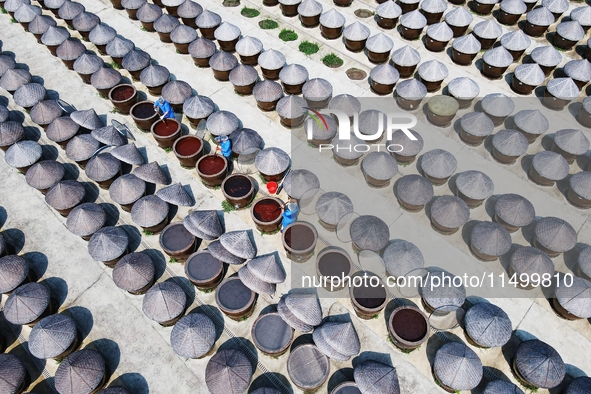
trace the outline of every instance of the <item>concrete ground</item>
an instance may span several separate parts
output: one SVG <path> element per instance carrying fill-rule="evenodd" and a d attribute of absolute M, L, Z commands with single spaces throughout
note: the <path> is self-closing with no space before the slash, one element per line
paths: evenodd
<path fill-rule="evenodd" d="M 213 353 L 200 360 L 184 360 L 175 355 L 169 344 L 170 328 L 164 328 L 147 319 L 141 311 L 141 296 L 131 296 L 118 289 L 109 277 L 111 270 L 89 258 L 85 242 L 67 231 L 64 219 L 45 204 L 42 195 L 28 187 L 23 176 L 3 163 L 0 202 L 8 214 L 2 229 L 31 262 L 38 276 L 50 286 L 63 311 L 73 316 L 84 335 L 84 344 L 98 349 L 108 360 L 112 384 L 123 383 L 137 393 L 206 392 L 203 369 Z M 278 146 L 291 154 L 294 168 L 308 168 L 319 177 L 323 191 L 342 191 L 352 198 L 357 214 L 377 214 L 390 226 L 390 239 L 403 238 L 419 246 L 428 266 L 441 266 L 457 273 L 505 273 L 509 256 L 503 256 L 499 262 L 481 263 L 469 252 L 469 230 L 476 220 L 490 220 L 494 197 L 471 212 L 471 222 L 453 236 L 442 236 L 431 228 L 426 212 L 410 213 L 400 209 L 391 186 L 383 189 L 369 189 L 358 166 L 343 168 L 336 164 L 329 153 L 319 155 L 309 147 L 301 130 L 294 130 L 293 137 L 279 124 L 277 114 L 259 112 L 253 97 L 238 97 L 229 83 L 216 82 L 210 69 L 197 69 L 188 55 L 176 54 L 173 45 L 159 42 L 157 34 L 141 31 L 139 22 L 129 20 L 125 11 L 114 10 L 108 1 L 84 0 L 85 7 L 150 54 L 157 63 L 166 66 L 176 79 L 187 81 L 200 94 L 209 96 L 220 108 L 233 111 L 245 126 L 259 131 L 267 146 Z M 54 97 L 58 96 L 80 109 L 93 108 L 106 120 L 117 119 L 130 125 L 146 158 L 164 165 L 174 181 L 186 185 L 197 200 L 193 209 L 221 209 L 222 192 L 204 188 L 195 173 L 181 168 L 173 154 L 159 149 L 152 137 L 137 130 L 129 117 L 111 113 L 112 106 L 55 58 L 18 24 L 11 24 L 8 15 L 0 19 L 4 50 L 13 53 L 18 63 L 25 63 Z M 369 72 L 372 66 L 363 54 L 349 54 L 340 41 L 326 42 L 317 29 L 302 29 L 296 18 L 283 18 L 278 7 L 268 8 L 248 1 L 242 4 L 262 9 L 260 17 L 250 20 L 240 16 L 241 7 L 227 8 L 209 1 L 200 4 L 240 27 L 243 35 L 257 36 L 268 47 L 283 51 L 289 62 L 305 64 L 312 77 L 323 77 L 332 82 L 335 94 L 346 93 L 372 98 L 367 81 L 348 81 L 343 71 L 354 66 Z M 569 378 L 591 373 L 588 355 L 591 348 L 591 328 L 587 320 L 568 322 L 557 317 L 540 292 L 500 294 L 497 288 L 479 294 L 507 311 L 516 331 L 511 341 L 501 349 L 474 349 L 487 367 L 482 385 L 473 392 L 480 392 L 487 380 L 501 378 L 515 381 L 508 364 L 520 341 L 534 336 L 554 346 L 565 360 Z M 537 217 L 557 216 L 566 220 L 578 231 L 578 248 L 591 242 L 589 213 L 571 207 L 564 197 L 566 182 L 547 188 L 534 185 L 526 176 L 533 154 L 548 147 L 548 136 L 529 147 L 527 156 L 510 166 L 502 166 L 490 156 L 490 141 L 477 148 L 467 146 L 459 140 L 457 123 L 443 130 L 428 125 L 424 114 L 418 111 L 418 131 L 426 141 L 423 152 L 438 147 L 452 152 L 458 160 L 458 172 L 477 168 L 493 178 L 496 195 L 511 192 L 522 194 L 534 204 Z M 418 350 L 406 355 L 398 350 L 387 340 L 387 318 L 400 300 L 393 300 L 375 320 L 359 320 L 355 315 L 346 292 L 332 295 L 321 292 L 324 315 L 340 315 L 348 311 L 361 339 L 363 353 L 347 363 L 331 362 L 331 378 L 318 392 L 326 392 L 343 380 L 352 379 L 351 367 L 367 357 L 390 361 L 396 367 L 404 393 L 431 393 L 439 390 L 430 373 L 435 351 L 447 340 L 467 340 L 461 328 L 435 334 Z M 253 319 L 280 299 L 303 273 L 315 273 L 313 259 L 303 264 L 290 263 L 283 251 L 280 235 L 259 235 L 246 209 L 225 214 L 226 230 L 251 229 L 260 255 L 277 251 L 289 276 L 273 297 L 260 296 L 253 317 L 239 323 L 215 313 L 220 334 L 213 351 L 233 345 L 248 349 L 257 366 L 253 387 L 267 381 L 288 392 L 301 392 L 289 382 L 286 366 L 287 354 L 276 359 L 258 353 L 248 340 Z M 123 224 L 133 240 L 133 249 L 148 251 L 158 265 L 159 282 L 171 278 L 182 285 L 191 299 L 189 309 L 215 307 L 215 294 L 196 291 L 184 277 L 182 265 L 170 263 L 159 247 L 157 236 L 146 236 L 133 224 L 129 214 L 117 209 L 105 191 L 93 187 L 92 198 L 107 205 L 112 223 Z M 396 49 L 408 43 L 420 51 L 423 62 L 435 57 L 449 66 L 448 81 L 457 76 L 469 76 L 479 83 L 482 95 L 498 91 L 515 97 L 505 80 L 491 81 L 481 77 L 476 66 L 461 67 L 452 63 L 446 53 L 434 54 L 425 50 L 419 41 L 407 42 L 392 31 Z M 51 377 L 58 365 L 53 361 L 35 362 L 25 353 L 29 328 L 10 327 L 0 318 L 2 333 L 10 328 L 14 341 L 11 349 L 29 361 L 36 392 L 52 392 Z M 308 58 L 296 49 L 300 40 L 286 44 L 276 37 L 279 30 L 261 31 L 256 23 L 268 15 L 279 22 L 280 28 L 294 28 L 301 38 L 321 43 L 321 52 Z M 574 103 L 568 108 L 548 116 L 551 124 L 548 134 L 574 123 L 573 115 L 581 104 Z M 341 246 L 357 259 L 350 243 L 342 243 L 335 234 L 318 227 L 320 238 L 316 252 L 329 245 Z M 319 63 L 323 53 L 336 52 L 346 61 L 340 69 L 330 69 Z M 557 271 L 570 272 L 578 253 L 574 251 L 554 259 Z M 40 139 L 40 143 L 55 147 L 24 114 L 28 139 Z M 512 235 L 515 245 L 528 245 L 532 238 L 531 227 Z M 340 10 L 351 24 L 356 18 L 352 11 L 360 7 L 374 9 L 372 4 L 358 3 Z M 44 157 L 70 162 L 59 148 L 47 148 Z M 69 178 L 89 181 L 83 172 L 70 165 Z M 571 174 L 585 168 L 590 160 L 586 156 L 571 167 Z M 300 219 L 315 223 L 318 219 L 312 210 L 305 209 Z M 452 194 L 454 182 L 436 189 L 435 195 Z M 418 173 L 417 164 L 399 168 L 402 175 Z M 534 107 L 533 101 L 519 98 L 516 109 Z M 173 221 L 182 220 L 190 209 L 180 207 Z M 371 19 L 364 20 L 374 33 L 380 30 Z M 141 84 L 133 83 L 149 99 L 153 99 Z M 564 54 L 564 61 L 578 57 L 573 51 Z M 21 112 L 10 98 L 8 108 Z M 536 39 L 530 50 L 544 41 Z M 391 296 L 401 297 L 394 288 Z M 333 6 L 325 1 L 325 11 Z"/>

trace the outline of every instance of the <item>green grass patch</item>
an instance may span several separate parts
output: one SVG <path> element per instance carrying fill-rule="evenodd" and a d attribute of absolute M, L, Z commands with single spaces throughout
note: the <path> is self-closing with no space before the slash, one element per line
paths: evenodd
<path fill-rule="evenodd" d="M 199 289 L 202 293 L 206 293 L 207 294 L 213 292 L 214 289 Z"/>
<path fill-rule="evenodd" d="M 178 262 L 176 258 L 172 257 L 169 259 L 170 264 L 171 263 L 176 263 Z"/>
<path fill-rule="evenodd" d="M 327 66 L 333 68 L 337 68 L 343 65 L 343 61 L 340 57 L 333 53 L 330 53 L 322 58 L 322 62 Z"/>
<path fill-rule="evenodd" d="M 143 230 L 143 234 L 147 236 L 149 236 L 154 235 L 154 233 L 150 231 L 146 230 Z"/>
<path fill-rule="evenodd" d="M 222 208 L 225 213 L 228 213 L 236 210 L 237 209 L 226 200 L 223 200 L 221 204 Z"/>
<path fill-rule="evenodd" d="M 140 29 L 142 31 L 147 31 L 145 32 L 149 31 L 143 26 L 141 26 Z"/>
<path fill-rule="evenodd" d="M 11 23 L 17 23 L 17 20 L 15 18 L 11 18 Z"/>
<path fill-rule="evenodd" d="M 119 64 L 113 61 L 111 62 L 110 63 L 111 67 L 113 67 L 115 69 L 119 69 L 121 68 Z"/>
<path fill-rule="evenodd" d="M 260 15 L 260 12 L 256 9 L 247 7 L 243 7 L 241 11 L 241 15 L 246 17 L 248 18 L 252 18 L 256 17 Z"/>
<path fill-rule="evenodd" d="M 311 55 L 316 53 L 320 50 L 318 44 L 310 42 L 306 40 L 302 42 L 301 42 L 298 47 L 300 51 L 307 55 Z"/>
<path fill-rule="evenodd" d="M 284 41 L 286 42 L 290 41 L 294 41 L 297 40 L 298 36 L 293 30 L 285 29 L 283 29 L 279 34 L 279 38 Z"/>
<path fill-rule="evenodd" d="M 265 19 L 259 22 L 259 27 L 262 29 L 266 30 L 275 29 L 279 26 L 277 22 L 273 20 L 269 19 Z"/>
<path fill-rule="evenodd" d="M 173 152 L 172 151 L 172 147 L 167 147 L 163 149 L 165 150 L 164 151 L 167 153 Z"/>
<path fill-rule="evenodd" d="M 117 114 L 121 112 L 116 108 L 115 107 L 109 112 Z"/>
<path fill-rule="evenodd" d="M 1 9 L 0 8 L 2 14 L 7 14 L 7 12 L 3 6 Z"/>

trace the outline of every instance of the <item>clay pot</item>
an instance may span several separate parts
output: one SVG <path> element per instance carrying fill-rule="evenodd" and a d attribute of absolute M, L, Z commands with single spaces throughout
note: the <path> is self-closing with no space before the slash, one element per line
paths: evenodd
<path fill-rule="evenodd" d="M 186 135 L 182 136 L 175 141 L 173 145 L 173 151 L 178 160 L 179 160 L 180 164 L 186 167 L 195 167 L 197 160 L 202 156 L 203 152 L 203 141 L 197 137 L 192 135 Z"/>
<path fill-rule="evenodd" d="M 201 68 L 210 68 L 209 61 L 211 57 L 211 56 L 203 58 L 198 58 L 192 57 L 193 60 L 195 65 Z"/>
<path fill-rule="evenodd" d="M 260 55 L 260 52 L 254 55 L 248 56 L 239 55 L 241 63 L 243 64 L 246 65 L 256 66 L 258 63 L 258 59 Z M 279 77 L 277 76 L 275 79 L 276 79 Z"/>
<path fill-rule="evenodd" d="M 320 23 L 320 14 L 313 16 L 301 16 L 300 14 L 300 21 L 302 26 L 306 28 L 313 28 L 317 27 Z"/>
<path fill-rule="evenodd" d="M 215 297 L 218 307 L 225 315 L 234 320 L 241 321 L 250 316 L 254 309 L 256 298 L 256 293 L 251 290 L 244 285 L 238 276 L 233 276 L 224 280 L 217 288 Z M 232 299 L 232 305 L 224 301 Z"/>
<path fill-rule="evenodd" d="M 369 286 L 362 286 L 358 287 L 354 286 L 349 286 L 349 294 L 353 308 L 359 318 L 369 320 L 367 319 L 372 319 L 384 309 L 388 300 L 388 297 L 385 285 L 379 277 L 369 272 L 364 271 L 356 273 L 352 277 L 352 282 L 356 276 L 363 277 L 367 275 L 366 281 Z M 377 278 L 377 286 L 372 286 L 372 281 L 376 284 L 373 278 Z"/>
<path fill-rule="evenodd" d="M 417 67 L 417 65 L 409 66 L 402 66 L 395 64 L 394 63 L 394 67 L 398 70 L 400 77 L 401 78 L 407 78 L 411 77 L 414 73 Z"/>
<path fill-rule="evenodd" d="M 420 29 L 411 29 L 404 26 L 401 26 L 401 33 L 402 37 L 408 40 L 415 40 L 419 38 L 423 30 L 422 28 Z"/>
<path fill-rule="evenodd" d="M 497 214 L 495 213 L 493 217 L 493 221 L 497 223 L 502 225 L 509 233 L 513 233 L 520 229 L 520 227 L 511 225 L 500 218 L 499 218 Z"/>
<path fill-rule="evenodd" d="M 500 163 L 509 165 L 514 164 L 519 157 L 520 156 L 509 156 L 499 152 L 493 145 L 492 152 L 492 156 Z"/>
<path fill-rule="evenodd" d="M 193 28 L 196 29 L 197 29 L 197 24 L 196 26 L 195 19 L 197 18 L 181 18 L 181 20 L 183 24 Z"/>
<path fill-rule="evenodd" d="M 487 15 L 491 13 L 496 3 L 489 4 L 481 3 L 476 0 L 472 2 L 472 10 L 476 13 L 482 15 Z"/>
<path fill-rule="evenodd" d="M 473 199 L 463 194 L 462 192 L 458 191 L 457 193 L 460 198 L 465 201 L 469 208 L 475 208 L 481 205 L 482 204 L 484 200 L 478 199 Z"/>
<path fill-rule="evenodd" d="M 275 6 L 279 4 L 279 1 L 277 0 L 263 0 L 263 5 L 270 7 Z"/>
<path fill-rule="evenodd" d="M 144 22 L 142 21 L 141 23 L 145 30 L 149 31 L 150 32 L 155 32 L 155 30 L 153 26 L 154 22 L 155 21 L 149 22 Z"/>
<path fill-rule="evenodd" d="M 358 41 L 356 41 L 345 39 L 345 45 L 348 50 L 354 52 L 360 52 L 364 50 L 367 39 Z"/>
<path fill-rule="evenodd" d="M 186 260 L 195 250 L 197 246 L 197 238 L 186 229 L 182 222 L 176 222 L 169 225 L 161 231 L 159 238 L 159 244 L 162 249 L 167 255 L 180 261 Z"/>
<path fill-rule="evenodd" d="M 508 67 L 498 67 L 492 66 L 487 63 L 483 60 L 482 66 L 481 73 L 485 76 L 492 79 L 498 79 L 502 77 L 504 72 L 506 71 Z"/>
<path fill-rule="evenodd" d="M 452 49 L 452 60 L 456 63 L 460 65 L 470 65 L 476 56 L 478 54 L 468 54 L 460 52 L 455 49 Z"/>
<path fill-rule="evenodd" d="M 218 40 L 218 44 L 221 50 L 228 52 L 234 52 L 235 50 L 235 46 L 239 39 L 240 38 L 235 38 L 237 39 L 230 40 L 228 41 Z"/>
<path fill-rule="evenodd" d="M 432 217 L 431 218 L 431 223 L 433 228 L 438 232 L 444 235 L 449 235 L 453 234 L 457 232 L 459 228 L 451 228 L 444 226 L 439 223 Z"/>
<path fill-rule="evenodd" d="M 545 89 L 544 92 L 544 96 L 542 100 L 543 105 L 550 109 L 559 111 L 563 109 L 564 107 L 570 103 L 570 100 L 566 100 L 558 98 L 549 93 L 547 89 Z"/>
<path fill-rule="evenodd" d="M 444 178 L 436 178 L 429 175 L 425 173 L 424 176 L 426 178 L 435 186 L 440 186 L 446 183 L 447 181 L 450 177 Z"/>
<path fill-rule="evenodd" d="M 176 49 L 181 54 L 189 54 L 188 47 L 190 43 L 174 43 L 174 45 Z"/>
<path fill-rule="evenodd" d="M 377 53 L 368 50 L 367 55 L 369 60 L 373 63 L 378 64 L 387 62 L 389 58 L 390 54 L 390 52 Z"/>
<path fill-rule="evenodd" d="M 449 25 L 449 26 L 453 33 L 453 37 L 456 38 L 461 36 L 465 34 L 468 29 L 469 26 L 453 26 Z"/>
<path fill-rule="evenodd" d="M 395 346 L 404 350 L 413 350 L 417 348 L 429 338 L 430 330 L 429 319 L 427 315 L 416 307 L 408 306 L 397 307 L 391 314 L 388 323 L 388 331 L 391 339 Z"/>
<path fill-rule="evenodd" d="M 121 258 L 122 257 L 128 253 L 128 249 L 126 249 L 120 256 L 108 261 L 103 261 L 102 263 L 106 266 L 110 268 L 114 268 L 117 263 Z"/>
<path fill-rule="evenodd" d="M 160 40 L 164 43 L 172 43 L 172 41 L 170 37 L 170 33 L 158 32 L 157 31 Z"/>
<path fill-rule="evenodd" d="M 200 31 L 203 38 L 206 38 L 210 40 L 215 40 L 214 31 L 220 26 L 218 25 L 210 28 L 199 28 Z"/>
<path fill-rule="evenodd" d="M 283 179 L 284 176 L 287 170 L 275 175 L 270 175 L 262 173 L 260 173 L 260 174 L 266 182 L 270 182 L 273 181 L 277 182 Z"/>
<path fill-rule="evenodd" d="M 220 186 L 226 177 L 228 170 L 228 162 L 225 157 L 217 155 L 208 155 L 202 157 L 197 161 L 196 168 L 198 174 L 204 184 L 209 187 L 213 187 Z M 223 160 L 223 163 L 218 164 L 219 160 Z"/>
<path fill-rule="evenodd" d="M 421 82 L 424 84 L 427 89 L 428 92 L 433 92 L 439 90 L 443 81 L 444 80 L 436 81 L 427 81 L 422 78 L 420 78 Z"/>
<path fill-rule="evenodd" d="M 115 64 L 117 64 L 120 68 L 124 68 L 122 66 L 122 63 L 123 57 L 111 57 L 111 58 Z"/>
<path fill-rule="evenodd" d="M 280 99 L 279 97 L 279 99 L 272 101 L 269 102 L 265 101 L 261 101 L 257 100 L 257 106 L 260 110 L 265 111 L 274 111 L 278 102 Z"/>
<path fill-rule="evenodd" d="M 285 118 L 280 116 L 280 123 L 284 126 L 288 128 L 296 128 L 300 126 L 304 123 L 306 116 L 304 113 L 303 115 L 297 118 Z"/>
<path fill-rule="evenodd" d="M 435 52 L 439 52 L 444 51 L 448 43 L 448 41 L 438 41 L 428 36 L 426 37 L 425 38 L 425 47 L 429 50 Z"/>
<path fill-rule="evenodd" d="M 294 329 L 285 323 L 277 312 L 273 312 L 260 315 L 255 321 L 251 329 L 251 337 L 257 349 L 261 351 L 264 354 L 273 357 L 277 357 L 284 354 L 289 348 L 294 338 Z M 280 332 L 277 332 L 277 323 L 281 323 L 283 327 Z M 289 337 L 287 336 L 285 331 L 292 333 Z M 266 346 L 260 343 L 262 338 Z M 276 335 L 269 335 L 272 333 Z M 273 331 L 269 330 L 270 327 Z M 271 324 L 271 327 L 267 325 Z"/>
<path fill-rule="evenodd" d="M 99 187 L 103 189 L 108 190 L 111 184 L 120 176 L 122 172 L 121 169 L 112 177 L 104 181 L 98 181 L 96 182 Z"/>
<path fill-rule="evenodd" d="M 555 183 L 555 181 L 546 178 L 541 176 L 535 169 L 533 164 L 528 172 L 528 177 L 534 182 L 542 186 L 553 186 Z"/>
<path fill-rule="evenodd" d="M 393 29 L 396 25 L 398 22 L 398 18 L 385 18 L 378 15 L 377 18 L 377 25 L 384 29 Z"/>
<path fill-rule="evenodd" d="M 234 85 L 234 91 L 238 94 L 242 96 L 250 96 L 252 93 L 252 89 L 254 89 L 254 85 L 256 85 L 256 81 L 248 85 L 240 86 Z"/>
<path fill-rule="evenodd" d="M 392 92 L 394 88 L 395 84 L 381 84 L 371 80 L 370 83 L 371 88 L 376 94 L 383 95 L 390 95 Z"/>
<path fill-rule="evenodd" d="M 143 101 L 137 103 L 133 105 L 130 111 L 131 116 L 134 121 L 139 128 L 146 131 L 151 129 L 153 124 L 159 117 L 157 113 L 154 109 L 152 101 Z"/>
<path fill-rule="evenodd" d="M 132 106 L 137 103 L 138 97 L 136 88 L 130 84 L 121 84 L 115 86 L 109 91 L 108 96 L 109 99 L 114 106 L 120 113 L 125 115 L 129 114 Z"/>
<path fill-rule="evenodd" d="M 221 186 L 222 192 L 227 202 L 237 209 L 247 206 L 253 199 L 255 190 L 253 181 L 249 176 L 238 174 L 233 174 L 224 179 Z"/>
<path fill-rule="evenodd" d="M 280 199 L 273 197 L 263 197 L 255 202 L 252 206 L 250 210 L 251 217 L 257 229 L 264 232 L 271 233 L 277 230 L 281 227 L 283 208 L 282 210 L 283 203 Z"/>
<path fill-rule="evenodd" d="M 433 13 L 427 12 L 421 9 L 421 13 L 424 15 L 427 20 L 427 25 L 431 25 L 440 22 L 443 15 L 443 12 Z"/>
<path fill-rule="evenodd" d="M 492 48 L 494 44 L 497 40 L 496 38 L 487 39 L 479 37 L 477 34 L 474 34 L 474 36 L 481 44 L 481 50 L 486 50 Z"/>
<path fill-rule="evenodd" d="M 523 95 L 527 95 L 531 93 L 531 92 L 537 87 L 533 85 L 529 85 L 522 82 L 514 75 L 513 74 L 513 78 L 511 84 L 512 89 L 517 93 Z"/>
<path fill-rule="evenodd" d="M 135 20 L 137 20 L 137 9 L 126 9 L 126 11 L 130 19 Z"/>
<path fill-rule="evenodd" d="M 354 382 L 349 381 L 345 381 L 337 385 L 330 393 L 331 394 L 337 394 L 356 393 L 360 392 L 356 383 Z"/>
<path fill-rule="evenodd" d="M 544 35 L 548 28 L 548 26 L 543 26 L 535 25 L 531 23 L 528 21 L 526 21 L 525 32 L 527 34 L 534 37 L 539 37 Z"/>
<path fill-rule="evenodd" d="M 287 17 L 293 17 L 298 15 L 298 13 L 297 9 L 300 3 L 291 5 L 280 4 L 281 10 L 283 15 Z"/>
<path fill-rule="evenodd" d="M 570 313 L 559 303 L 557 298 L 552 298 L 551 305 L 552 307 L 559 316 L 567 320 L 571 320 L 572 321 L 576 320 L 580 320 L 581 318 Z"/>
<path fill-rule="evenodd" d="M 230 75 L 231 70 L 225 71 L 213 70 L 214 77 L 219 81 L 229 81 L 229 73 Z"/>
<path fill-rule="evenodd" d="M 446 116 L 436 114 L 432 112 L 428 107 L 427 109 L 427 115 L 429 122 L 439 127 L 446 127 L 450 125 L 455 116 L 455 114 L 449 115 L 444 115 Z"/>
<path fill-rule="evenodd" d="M 412 100 L 401 97 L 397 95 L 396 96 L 396 101 L 398 106 L 403 109 L 409 111 L 413 111 L 417 110 L 420 106 L 422 99 L 418 99 Z"/>
<path fill-rule="evenodd" d="M 565 151 L 555 144 L 557 143 L 553 143 L 551 150 L 557 153 L 558 153 L 565 158 L 568 163 L 569 164 L 573 164 L 576 159 L 579 156 Z"/>
<path fill-rule="evenodd" d="M 169 148 L 173 146 L 176 140 L 180 137 L 181 131 L 181 123 L 172 117 L 167 119 L 161 120 L 160 119 L 153 123 L 150 129 L 152 135 L 158 144 L 162 148 Z"/>
<path fill-rule="evenodd" d="M 282 85 L 286 94 L 290 94 L 297 95 L 302 94 L 302 88 L 305 82 L 300 84 L 294 85 L 286 84 L 282 82 Z"/>
<path fill-rule="evenodd" d="M 501 9 L 499 10 L 498 21 L 502 24 L 511 26 L 516 24 L 520 18 L 522 14 L 510 14 Z"/>
<path fill-rule="evenodd" d="M 281 68 L 274 70 L 264 69 L 266 68 L 261 67 L 261 71 L 265 79 L 274 80 L 280 79 L 279 78 L 279 74 L 282 69 L 283 68 Z"/>
<path fill-rule="evenodd" d="M 415 10 L 418 9 L 419 5 L 419 2 L 413 3 L 404 3 L 397 1 L 396 3 L 399 5 L 402 11 L 402 14 L 406 14 L 407 13 Z"/>
<path fill-rule="evenodd" d="M 343 283 L 342 278 L 346 278 L 350 276 L 352 268 L 352 263 L 348 254 L 342 249 L 335 247 L 327 247 L 320 252 L 316 260 L 316 275 L 320 278 L 323 288 L 328 291 L 337 291 L 342 289 L 345 287 L 345 283 Z"/>
<path fill-rule="evenodd" d="M 513 60 L 516 61 L 524 54 L 525 50 L 514 51 L 512 50 L 506 50 L 513 56 Z"/>
<path fill-rule="evenodd" d="M 212 256 L 209 251 L 203 250 L 192 254 L 188 257 L 184 268 L 186 277 L 199 289 L 202 290 L 214 289 L 220 283 L 223 278 L 224 272 L 224 264 Z"/>
<path fill-rule="evenodd" d="M 114 8 L 118 10 L 123 10 L 124 8 L 121 3 L 121 0 L 110 0 Z"/>
<path fill-rule="evenodd" d="M 342 35 L 343 29 L 343 27 L 335 28 L 331 28 L 321 25 L 320 27 L 321 33 L 323 37 L 329 40 L 333 40 L 338 38 Z"/>
<path fill-rule="evenodd" d="M 166 9 L 168 13 L 169 14 L 174 17 L 177 18 L 178 18 L 178 12 L 177 14 L 178 6 L 165 6 Z"/>
<path fill-rule="evenodd" d="M 569 186 L 567 193 L 567 200 L 573 205 L 578 208 L 587 209 L 591 208 L 591 200 L 586 199 L 580 196 Z"/>
<path fill-rule="evenodd" d="M 288 257 L 295 261 L 302 262 L 308 259 L 313 255 L 316 245 L 318 237 L 317 231 L 313 225 L 307 222 L 301 221 L 296 221 L 287 226 L 282 233 L 282 243 Z"/>
<path fill-rule="evenodd" d="M 147 86 L 148 92 L 153 96 L 160 96 L 162 91 L 162 89 L 168 82 L 168 81 L 160 85 L 151 87 Z"/>

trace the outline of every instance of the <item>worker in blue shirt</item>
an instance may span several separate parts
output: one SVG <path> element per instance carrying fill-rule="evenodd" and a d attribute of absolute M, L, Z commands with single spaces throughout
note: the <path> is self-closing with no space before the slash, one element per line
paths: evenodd
<path fill-rule="evenodd" d="M 158 108 L 161 114 L 160 118 L 161 120 L 169 118 L 174 118 L 175 116 L 174 112 L 169 102 L 168 102 L 161 97 L 156 101 L 154 103 L 154 109 Z"/>
<path fill-rule="evenodd" d="M 220 135 L 222 136 L 215 137 L 215 141 L 219 144 L 220 144 L 221 151 L 223 156 L 229 159 L 232 153 L 231 144 L 231 140 L 225 135 Z"/>

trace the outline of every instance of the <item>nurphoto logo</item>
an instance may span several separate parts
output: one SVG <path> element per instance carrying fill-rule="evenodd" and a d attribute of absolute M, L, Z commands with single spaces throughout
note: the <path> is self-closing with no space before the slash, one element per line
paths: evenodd
<path fill-rule="evenodd" d="M 346 141 L 351 139 L 352 132 L 359 140 L 368 142 L 369 143 L 357 144 L 353 144 L 342 146 L 330 144 L 321 144 L 318 146 L 321 153 L 323 149 L 332 149 L 362 152 L 369 152 L 373 147 L 380 151 L 384 148 L 391 153 L 400 153 L 404 148 L 401 144 L 390 143 L 394 131 L 401 130 L 411 141 L 416 141 L 417 139 L 410 130 L 413 127 L 417 124 L 417 119 L 413 114 L 401 113 L 385 113 L 385 116 L 378 116 L 377 129 L 374 134 L 366 134 L 361 132 L 359 128 L 359 113 L 353 113 L 352 121 L 344 111 L 332 109 L 325 109 L 318 111 L 310 108 L 306 108 L 309 112 L 305 125 L 308 141 L 313 139 L 314 124 L 323 129 L 328 130 L 329 126 L 327 121 L 327 117 L 336 118 L 337 128 L 338 132 L 337 137 L 339 141 Z M 385 131 L 388 143 L 384 144 L 370 143 L 367 141 L 379 141 L 383 135 Z"/>

